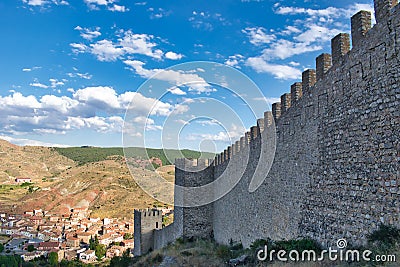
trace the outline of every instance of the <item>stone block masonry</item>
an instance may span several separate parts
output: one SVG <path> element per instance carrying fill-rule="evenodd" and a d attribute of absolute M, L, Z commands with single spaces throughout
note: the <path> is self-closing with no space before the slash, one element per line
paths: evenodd
<path fill-rule="evenodd" d="M 160 246 L 172 241 L 178 236 L 187 237 L 213 237 L 218 243 L 241 242 L 247 248 L 254 240 L 271 238 L 276 240 L 309 237 L 318 241 L 324 246 L 334 245 L 339 238 L 344 238 L 353 245 L 365 244 L 367 234 L 378 228 L 380 223 L 400 226 L 400 57 L 400 6 L 395 0 L 374 0 L 377 23 L 371 28 L 371 13 L 362 10 L 351 18 L 352 49 L 350 49 L 350 36 L 344 32 L 332 39 L 332 54 L 322 54 L 316 60 L 316 70 L 304 70 L 301 82 L 293 84 L 291 92 L 283 95 L 280 103 L 272 104 L 272 112 L 266 112 L 263 121 L 259 120 L 255 126 L 206 168 L 198 172 L 176 170 L 176 182 L 188 186 L 196 186 L 216 180 L 221 177 L 230 177 L 240 180 L 232 190 L 214 203 L 194 208 L 175 208 L 175 222 L 164 233 Z M 276 150 L 271 169 L 267 161 L 266 148 L 270 143 L 269 135 L 274 118 L 276 130 Z M 264 181 L 256 191 L 250 193 L 249 186 L 258 167 L 260 173 L 264 173 Z M 214 193 L 218 193 L 222 188 L 214 188 Z M 175 198 L 188 197 L 177 194 Z"/>

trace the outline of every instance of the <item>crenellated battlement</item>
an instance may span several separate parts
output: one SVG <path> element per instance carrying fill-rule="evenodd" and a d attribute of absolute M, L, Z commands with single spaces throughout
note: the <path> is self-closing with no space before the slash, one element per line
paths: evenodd
<path fill-rule="evenodd" d="M 361 11 L 351 17 L 351 29 L 352 41 L 353 47 L 356 47 L 360 45 L 363 41 L 368 31 L 371 29 L 372 25 L 372 20 L 371 22 L 372 17 L 370 12 L 368 11 Z"/>
<path fill-rule="evenodd" d="M 344 57 L 352 52 L 350 41 L 351 38 L 353 48 L 360 46 L 363 42 L 372 26 L 372 17 L 370 11 L 360 11 L 351 17 L 351 36 L 347 33 L 340 33 L 331 39 L 331 54 L 325 53 L 320 54 L 316 59 L 316 69 L 308 69 L 302 72 L 302 81 L 291 84 L 290 93 L 286 93 L 281 96 L 281 101 L 272 104 L 272 111 L 266 111 L 263 118 L 257 119 L 257 125 L 251 127 L 249 132 L 248 132 L 230 147 L 215 158 L 215 166 L 229 160 L 233 156 L 239 154 L 240 150 L 246 147 L 262 133 L 264 132 L 265 128 L 273 124 L 273 121 L 277 122 L 290 109 L 295 107 L 297 102 L 302 98 L 304 94 L 312 94 L 313 88 L 317 82 L 324 83 L 324 79 L 328 79 L 330 67 L 344 64 L 344 60 L 349 60 Z M 375 11 L 377 23 L 384 21 L 390 14 L 392 9 L 398 4 L 398 0 L 375 0 Z M 231 148 L 233 152 L 230 154 Z"/>
<path fill-rule="evenodd" d="M 162 215 L 162 211 L 157 209 L 152 209 L 149 208 L 145 209 L 135 209 L 135 213 L 136 211 L 140 216 L 145 217 L 149 217 L 154 216 L 152 217 L 157 217 Z"/>
<path fill-rule="evenodd" d="M 343 56 L 347 54 L 350 50 L 350 35 L 347 33 L 340 33 L 331 40 L 332 60 L 332 64 L 334 65 L 338 64 L 343 60 Z"/>
<path fill-rule="evenodd" d="M 302 84 L 301 82 L 297 82 L 291 85 L 291 106 L 294 106 L 297 101 L 302 97 Z"/>
<path fill-rule="evenodd" d="M 213 160 L 211 159 L 201 159 L 203 158 L 197 159 L 178 158 L 176 159 L 175 160 L 175 166 L 180 169 L 190 171 L 195 172 L 200 169 L 203 169 L 212 165 L 213 165 Z"/>
<path fill-rule="evenodd" d="M 323 53 L 316 58 L 316 77 L 317 81 L 319 81 L 323 79 L 330 68 L 331 68 L 332 64 L 332 59 L 331 54 L 325 53 Z"/>

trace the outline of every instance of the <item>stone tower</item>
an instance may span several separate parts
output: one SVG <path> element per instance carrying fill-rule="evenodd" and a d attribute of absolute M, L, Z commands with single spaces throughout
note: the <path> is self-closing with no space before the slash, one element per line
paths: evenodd
<path fill-rule="evenodd" d="M 162 211 L 155 209 L 146 209 L 142 210 L 134 210 L 134 255 L 138 256 L 148 252 L 149 251 L 154 249 L 154 231 L 157 230 L 162 229 Z"/>

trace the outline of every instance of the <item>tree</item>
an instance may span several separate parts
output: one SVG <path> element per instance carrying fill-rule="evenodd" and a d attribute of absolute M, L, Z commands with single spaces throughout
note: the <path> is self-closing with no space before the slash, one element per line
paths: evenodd
<path fill-rule="evenodd" d="M 96 234 L 94 238 L 90 238 L 89 243 L 89 247 L 91 250 L 95 250 L 95 249 L 99 244 L 98 238 Z"/>
<path fill-rule="evenodd" d="M 30 246 L 29 244 L 27 248 L 28 252 L 31 252 L 35 250 L 35 249 L 34 245 L 30 244 Z"/>
<path fill-rule="evenodd" d="M 0 253 L 4 251 L 4 246 L 1 242 L 0 245 Z"/>
<path fill-rule="evenodd" d="M 110 262 L 110 267 L 124 267 L 129 266 L 132 262 L 132 258 L 130 258 L 129 254 L 129 250 L 127 250 L 123 253 L 122 257 L 113 257 Z"/>
<path fill-rule="evenodd" d="M 128 239 L 132 239 L 133 237 L 134 236 L 130 233 L 125 233 L 123 237 L 124 240 Z"/>
<path fill-rule="evenodd" d="M 102 245 L 100 244 L 95 247 L 95 254 L 97 258 L 99 261 L 104 257 L 106 253 L 106 249 L 105 245 Z"/>
<path fill-rule="evenodd" d="M 51 252 L 48 257 L 49 264 L 52 266 L 57 266 L 58 264 L 58 254 L 55 252 Z"/>

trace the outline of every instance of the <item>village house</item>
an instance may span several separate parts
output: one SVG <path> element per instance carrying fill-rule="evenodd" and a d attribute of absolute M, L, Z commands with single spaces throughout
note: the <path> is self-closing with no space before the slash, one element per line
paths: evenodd
<path fill-rule="evenodd" d="M 80 241 L 84 243 L 89 244 L 89 240 L 90 240 L 93 234 L 94 233 L 85 232 L 81 232 L 83 233 L 77 233 L 77 236 L 76 236 Z"/>
<path fill-rule="evenodd" d="M 76 260 L 78 258 L 78 254 L 77 249 L 72 249 L 74 250 L 65 250 L 64 253 L 64 258 L 69 261 Z"/>
<path fill-rule="evenodd" d="M 80 240 L 78 238 L 74 237 L 70 237 L 66 238 L 66 245 L 69 247 L 74 248 L 79 247 L 80 243 Z"/>
<path fill-rule="evenodd" d="M 81 252 L 79 255 L 79 259 L 84 262 L 92 262 L 96 261 L 96 257 L 95 252 L 94 250 L 86 250 L 88 251 Z"/>
<path fill-rule="evenodd" d="M 113 245 L 107 255 L 110 257 L 121 255 L 127 249 L 133 248 L 133 240 L 123 240 L 124 235 L 133 223 L 133 221 L 111 218 L 107 218 L 103 221 L 98 218 L 87 218 L 79 219 L 77 215 L 71 219 L 69 215 L 64 217 L 60 214 L 50 213 L 40 209 L 36 209 L 31 211 L 27 211 L 22 214 L 11 215 L 5 212 L 0 219 L 0 233 L 9 235 L 12 239 L 5 245 L 6 249 L 12 251 L 12 253 L 21 255 L 27 262 L 41 256 L 45 256 L 52 252 L 57 252 L 60 261 L 63 258 L 70 260 L 81 259 L 87 263 L 97 261 L 94 251 L 86 251 L 87 245 L 81 243 L 89 244 L 89 240 L 97 235 L 100 244 L 108 246 Z M 33 245 L 36 251 L 32 252 L 27 251 L 28 245 Z M 76 214 L 80 213 L 85 210 L 75 210 Z"/>
<path fill-rule="evenodd" d="M 58 250 L 60 245 L 60 243 L 58 242 L 41 242 L 37 248 L 37 250 L 41 251 L 45 251 Z"/>
<path fill-rule="evenodd" d="M 100 244 L 107 246 L 113 242 L 113 239 L 111 235 L 110 234 L 107 234 L 103 235 L 99 237 L 98 238 Z"/>
<path fill-rule="evenodd" d="M 110 258 L 122 256 L 123 252 L 128 248 L 121 246 L 112 246 L 107 250 L 106 254 L 106 258 Z"/>
<path fill-rule="evenodd" d="M 44 251 L 36 251 L 32 252 L 28 252 L 22 255 L 21 254 L 21 258 L 25 261 L 31 261 L 35 259 L 36 258 L 40 258 L 40 257 L 45 255 L 47 253 Z"/>
<path fill-rule="evenodd" d="M 20 178 L 16 178 L 15 181 L 17 183 L 31 183 L 32 181 L 32 179 L 30 178 L 26 178 L 18 177 Z"/>
<path fill-rule="evenodd" d="M 123 240 L 121 243 L 121 245 L 127 248 L 133 248 L 134 246 L 134 240 L 132 239 L 125 239 L 127 240 Z"/>

